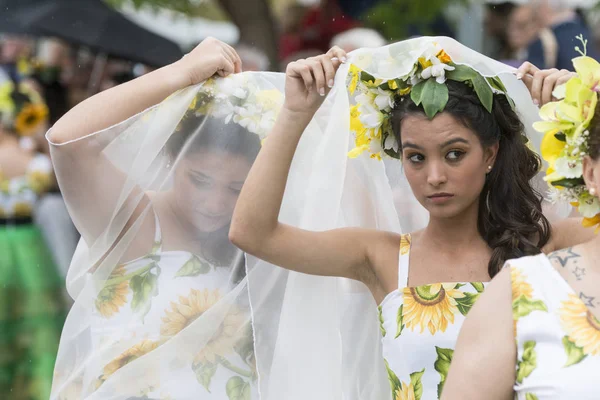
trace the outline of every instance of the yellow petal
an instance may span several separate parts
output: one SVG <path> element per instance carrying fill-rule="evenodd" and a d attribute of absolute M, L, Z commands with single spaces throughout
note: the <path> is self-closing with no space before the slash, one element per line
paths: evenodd
<path fill-rule="evenodd" d="M 357 147 L 353 149 L 348 153 L 348 157 L 351 158 L 356 158 L 361 154 L 369 149 L 369 145 L 367 143 L 366 145 L 362 145 Z"/>
<path fill-rule="evenodd" d="M 544 135 L 541 144 L 541 154 L 544 159 L 545 160 L 552 165 L 553 165 L 557 158 L 559 157 L 566 145 L 566 143 L 557 139 L 554 134 L 548 133 Z"/>
<path fill-rule="evenodd" d="M 584 84 L 594 90 L 600 81 L 600 65 L 597 61 L 590 57 L 584 56 L 573 59 L 573 64 L 576 71 L 579 76 Z"/>

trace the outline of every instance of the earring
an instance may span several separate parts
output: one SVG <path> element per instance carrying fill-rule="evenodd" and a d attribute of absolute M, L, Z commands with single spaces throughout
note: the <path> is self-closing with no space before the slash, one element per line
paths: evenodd
<path fill-rule="evenodd" d="M 593 187 L 589 189 L 589 194 L 593 196 L 596 196 L 597 192 L 595 188 L 594 189 Z"/>
<path fill-rule="evenodd" d="M 487 168 L 487 172 L 490 173 L 492 169 L 492 167 L 490 164 Z"/>

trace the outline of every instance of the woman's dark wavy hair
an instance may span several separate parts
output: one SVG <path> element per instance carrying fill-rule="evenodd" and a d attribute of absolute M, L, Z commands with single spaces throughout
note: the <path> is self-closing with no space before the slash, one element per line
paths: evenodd
<path fill-rule="evenodd" d="M 589 126 L 588 151 L 589 156 L 594 160 L 598 160 L 600 157 L 600 101 L 599 101 L 594 112 L 594 116 L 591 121 Z"/>
<path fill-rule="evenodd" d="M 243 156 L 252 164 L 259 153 L 261 145 L 259 137 L 236 123 L 231 122 L 227 124 L 223 120 L 208 116 L 197 116 L 189 111 L 180 122 L 176 130 L 169 139 L 166 145 L 168 156 L 173 160 L 191 155 L 203 150 L 213 150 Z M 241 253 L 228 239 L 229 225 L 205 235 L 202 242 L 202 256 L 215 265 L 228 266 L 234 263 L 236 279 L 241 280 L 245 274 L 243 257 L 239 257 Z"/>
<path fill-rule="evenodd" d="M 493 251 L 488 266 L 489 277 L 494 277 L 500 270 L 506 260 L 540 253 L 543 246 L 549 241 L 551 234 L 550 224 L 542 213 L 542 196 L 531 187 L 530 180 L 539 172 L 541 165 L 541 158 L 526 146 L 523 138 L 524 126 L 504 95 L 495 94 L 491 113 L 486 110 L 473 89 L 463 83 L 448 80 L 449 99 L 444 111 L 477 134 L 483 147 L 487 147 L 499 143 L 499 148 L 494 167 L 487 177 L 479 199 L 478 228 L 481 235 Z M 419 114 L 425 115 L 424 110 L 413 102 L 408 95 L 396 101 L 392 117 L 393 129 L 399 144 L 401 141 L 401 124 L 404 118 L 410 115 Z"/>

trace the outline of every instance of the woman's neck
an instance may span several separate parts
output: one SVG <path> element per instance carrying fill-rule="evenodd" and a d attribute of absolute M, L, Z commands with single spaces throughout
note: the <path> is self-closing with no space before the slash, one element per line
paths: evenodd
<path fill-rule="evenodd" d="M 450 218 L 438 218 L 430 217 L 429 223 L 423 232 L 423 235 L 427 241 L 435 243 L 437 248 L 443 251 L 444 249 L 453 250 L 467 246 L 472 246 L 478 243 L 485 243 L 478 230 L 478 201 L 477 201 L 461 214 Z"/>
<path fill-rule="evenodd" d="M 593 269 L 595 269 L 595 271 L 600 273 L 600 233 L 591 240 L 584 244 L 584 250 L 587 255 L 588 260 L 587 264 Z"/>

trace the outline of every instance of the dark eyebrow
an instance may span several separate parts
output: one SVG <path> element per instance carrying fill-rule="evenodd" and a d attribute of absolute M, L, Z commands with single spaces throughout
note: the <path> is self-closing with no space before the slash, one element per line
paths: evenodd
<path fill-rule="evenodd" d="M 455 138 L 447 141 L 440 145 L 441 148 L 444 148 L 448 146 L 453 144 L 458 143 L 470 144 L 466 139 L 460 138 Z"/>
<path fill-rule="evenodd" d="M 211 179 L 210 177 L 201 172 L 193 170 L 189 170 L 189 173 L 195 176 L 196 177 L 207 179 Z"/>
<path fill-rule="evenodd" d="M 423 148 L 422 147 L 415 144 L 407 141 L 407 142 L 402 143 L 402 148 L 413 148 L 419 150 L 423 150 Z"/>

